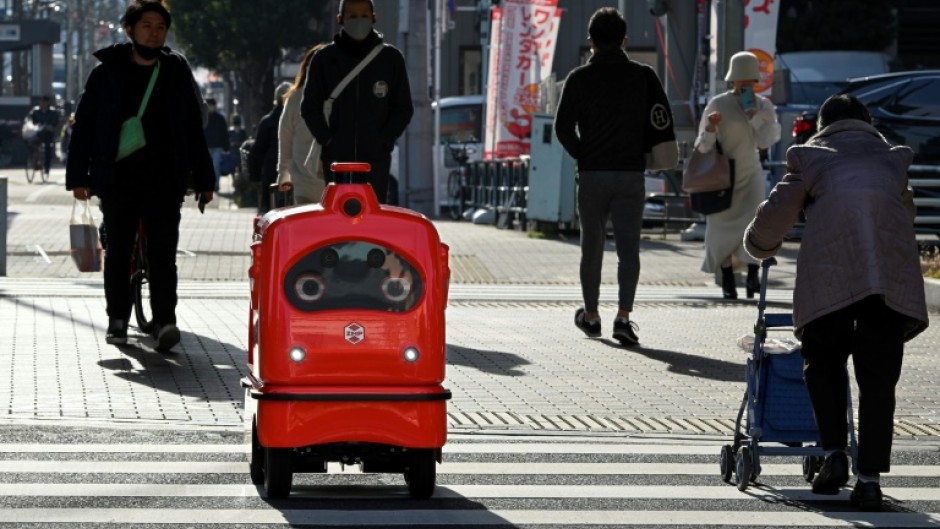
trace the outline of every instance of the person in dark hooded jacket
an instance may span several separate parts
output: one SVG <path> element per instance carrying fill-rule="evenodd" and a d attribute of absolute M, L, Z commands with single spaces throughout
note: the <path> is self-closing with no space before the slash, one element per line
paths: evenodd
<path fill-rule="evenodd" d="M 396 140 L 404 131 L 414 112 L 404 58 L 399 50 L 383 42 L 383 36 L 372 28 L 376 19 L 373 0 L 341 0 L 336 21 L 343 27 L 331 43 L 317 52 L 310 61 L 301 106 L 301 115 L 316 140 L 322 147 L 321 157 L 327 182 L 333 182 L 335 177 L 329 169 L 332 162 L 367 162 L 371 164 L 370 182 L 380 203 L 387 203 L 391 155 Z M 344 89 L 334 101 L 329 121 L 324 117 L 324 104 L 335 88 L 376 46 L 382 46 L 381 51 Z"/>
<path fill-rule="evenodd" d="M 290 87 L 290 83 L 283 82 L 275 88 L 274 106 L 270 112 L 261 118 L 256 128 L 255 138 L 248 155 L 248 162 L 252 180 L 260 182 L 259 190 L 258 213 L 264 214 L 275 206 L 271 199 L 271 185 L 277 181 L 278 143 L 278 124 L 284 108 L 284 97 Z"/>
<path fill-rule="evenodd" d="M 188 189 L 193 188 L 203 202 L 212 201 L 215 182 L 214 172 L 203 132 L 201 104 L 189 64 L 183 56 L 164 46 L 171 21 L 170 13 L 161 0 L 134 0 L 127 8 L 121 21 L 130 42 L 107 47 L 93 54 L 102 62 L 90 73 L 76 111 L 66 171 L 66 186 L 77 200 L 87 200 L 94 195 L 100 197 L 107 240 L 104 275 L 108 322 L 106 341 L 112 344 L 126 344 L 131 305 L 129 266 L 139 224 L 143 226 L 147 241 L 154 336 L 157 350 L 168 350 L 180 341 L 180 330 L 176 327 L 177 281 L 176 257 L 182 201 Z M 152 78 L 152 91 L 141 119 L 146 145 L 119 159 L 118 152 L 122 124 L 138 112 Z"/>

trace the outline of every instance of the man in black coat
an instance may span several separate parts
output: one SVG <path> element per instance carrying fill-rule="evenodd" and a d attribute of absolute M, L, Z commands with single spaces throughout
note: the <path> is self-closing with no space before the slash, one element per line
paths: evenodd
<path fill-rule="evenodd" d="M 126 344 L 131 305 L 129 273 L 131 256 L 139 226 L 143 226 L 146 235 L 150 275 L 151 304 L 157 350 L 168 350 L 180 341 L 180 330 L 176 327 L 177 281 L 176 253 L 178 244 L 181 205 L 188 188 L 192 188 L 205 202 L 212 201 L 215 178 L 203 132 L 200 103 L 190 67 L 184 57 L 164 46 L 171 19 L 169 12 L 160 0 L 134 0 L 127 8 L 121 22 L 131 42 L 107 47 L 93 54 L 102 62 L 90 73 L 76 111 L 66 172 L 66 186 L 77 200 L 87 200 L 93 195 L 100 197 L 107 240 L 104 277 L 109 323 L 105 340 L 112 344 Z M 117 160 L 122 123 L 137 114 L 154 74 L 156 79 L 141 119 L 146 145 Z"/>
<path fill-rule="evenodd" d="M 310 63 L 301 106 L 301 115 L 317 142 L 323 146 L 321 157 L 328 182 L 333 182 L 335 176 L 328 170 L 332 162 L 358 161 L 371 163 L 372 169 L 369 180 L 380 202 L 387 203 L 392 148 L 412 117 L 414 110 L 403 56 L 399 50 L 383 42 L 383 36 L 372 28 L 376 19 L 373 0 L 341 0 L 337 20 L 342 28 L 331 43 L 316 53 Z M 324 103 L 330 96 L 336 86 L 377 46 L 382 46 L 381 51 L 344 89 L 335 99 L 329 121 L 324 117 Z"/>
<path fill-rule="evenodd" d="M 662 86 L 652 68 L 629 59 L 624 50 L 627 26 L 620 12 L 611 7 L 599 8 L 590 19 L 588 30 L 592 53 L 588 63 L 573 70 L 566 79 L 555 117 L 554 128 L 560 143 L 577 162 L 578 186 L 577 202 L 581 229 L 581 252 L 580 277 L 585 306 L 575 312 L 575 325 L 591 338 L 601 336 L 601 320 L 598 311 L 599 291 L 608 218 L 613 227 L 618 259 L 619 309 L 613 323 L 613 338 L 626 346 L 638 345 L 638 326 L 630 319 L 640 270 L 639 245 L 645 201 L 645 168 L 660 169 L 674 166 L 678 157 L 670 105 Z"/>

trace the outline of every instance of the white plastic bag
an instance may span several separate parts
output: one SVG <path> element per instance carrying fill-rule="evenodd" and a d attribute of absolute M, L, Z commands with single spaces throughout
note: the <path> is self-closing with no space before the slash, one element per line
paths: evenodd
<path fill-rule="evenodd" d="M 80 272 L 99 272 L 102 268 L 102 249 L 99 242 L 98 229 L 92 214 L 89 200 L 80 200 L 76 199 L 73 204 L 71 219 L 69 228 L 70 234 L 71 254 L 72 258 Z"/>
<path fill-rule="evenodd" d="M 784 337 L 767 338 L 764 343 L 764 352 L 767 354 L 788 354 L 795 351 L 801 347 L 801 343 L 794 338 Z M 755 339 L 754 335 L 749 334 L 741 336 L 737 340 L 737 345 L 743 350 L 748 353 L 752 353 Z"/>
<path fill-rule="evenodd" d="M 33 140 L 40 129 L 40 127 L 34 123 L 28 118 L 26 118 L 23 123 L 21 130 L 22 140 L 29 141 Z"/>

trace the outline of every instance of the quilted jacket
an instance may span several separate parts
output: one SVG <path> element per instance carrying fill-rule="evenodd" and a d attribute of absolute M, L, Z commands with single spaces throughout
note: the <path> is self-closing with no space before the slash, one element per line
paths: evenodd
<path fill-rule="evenodd" d="M 891 146 L 877 130 L 861 120 L 841 120 L 821 130 L 805 144 L 791 147 L 787 153 L 788 173 L 759 207 L 755 217 L 745 232 L 744 241 L 747 251 L 756 258 L 767 258 L 777 253 L 784 237 L 796 221 L 801 210 L 805 212 L 806 225 L 798 256 L 793 314 L 798 337 L 809 322 L 873 295 L 881 296 L 888 307 L 905 316 L 904 339 L 909 340 L 928 326 L 924 286 L 913 226 L 915 209 L 907 174 L 914 153 L 908 146 Z"/>

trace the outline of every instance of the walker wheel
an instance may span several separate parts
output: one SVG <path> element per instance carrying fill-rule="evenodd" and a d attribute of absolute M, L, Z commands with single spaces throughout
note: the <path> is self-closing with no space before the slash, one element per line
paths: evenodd
<path fill-rule="evenodd" d="M 802 464 L 803 476 L 806 481 L 811 483 L 813 480 L 820 466 L 820 458 L 817 456 L 804 456 Z"/>
<path fill-rule="evenodd" d="M 730 484 L 733 472 L 734 452 L 731 445 L 724 445 L 721 450 L 720 457 L 720 474 L 723 481 Z"/>
<path fill-rule="evenodd" d="M 292 449 L 276 448 L 266 448 L 265 453 L 264 484 L 268 497 L 274 499 L 285 498 L 289 496 L 292 483 L 292 469 L 291 465 L 292 453 Z"/>
<path fill-rule="evenodd" d="M 742 447 L 737 455 L 735 475 L 735 480 L 738 490 L 743 491 L 747 489 L 748 485 L 752 478 L 752 463 L 751 450 L 747 447 Z"/>
<path fill-rule="evenodd" d="M 436 462 L 433 450 L 416 450 L 404 473 L 404 478 L 407 485 L 411 497 L 417 499 L 427 499 L 431 497 L 434 491 L 436 479 Z"/>
<path fill-rule="evenodd" d="M 251 441 L 251 448 L 249 464 L 250 476 L 252 484 L 261 486 L 264 482 L 264 467 L 265 449 L 260 443 L 257 432 L 257 417 L 252 420 Z"/>

